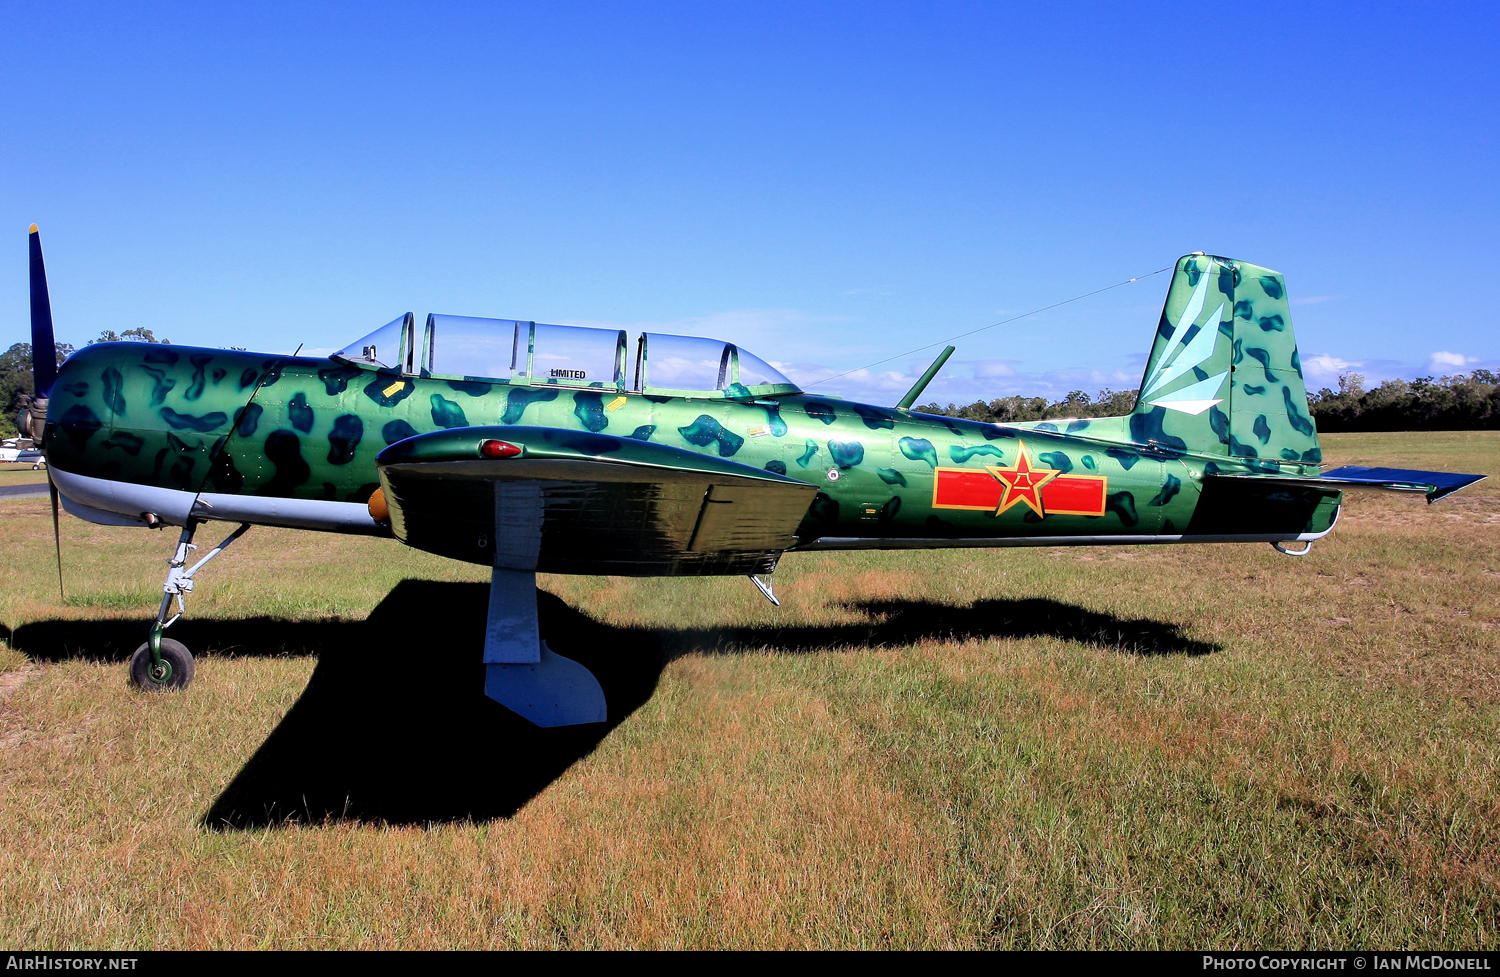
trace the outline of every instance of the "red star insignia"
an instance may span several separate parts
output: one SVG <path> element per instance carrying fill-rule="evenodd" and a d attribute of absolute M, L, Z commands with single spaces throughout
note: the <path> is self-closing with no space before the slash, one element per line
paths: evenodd
<path fill-rule="evenodd" d="M 1019 455 L 1014 467 L 986 466 L 993 476 L 1005 486 L 995 514 L 999 516 L 1017 503 L 1024 503 L 1039 516 L 1046 516 L 1039 492 L 1042 487 L 1061 473 L 1059 469 L 1033 468 L 1023 442 L 1019 446 Z"/>

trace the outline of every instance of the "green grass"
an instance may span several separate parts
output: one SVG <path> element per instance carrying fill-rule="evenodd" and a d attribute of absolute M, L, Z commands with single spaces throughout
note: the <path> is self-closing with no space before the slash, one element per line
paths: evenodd
<path fill-rule="evenodd" d="M 45 484 L 47 480 L 47 474 L 45 469 L 33 469 L 31 464 L 0 463 L 0 485 Z"/>
<path fill-rule="evenodd" d="M 141 608 L 149 606 L 160 600 L 160 595 L 134 589 L 128 590 L 78 593 L 67 594 L 62 602 L 68 607 L 86 607 L 139 612 Z"/>
<path fill-rule="evenodd" d="M 449 634 L 486 573 L 381 542 L 256 529 L 204 572 L 179 635 L 199 652 L 198 680 L 187 694 L 148 697 L 127 689 L 120 657 L 143 638 L 173 537 L 64 521 L 67 603 L 57 597 L 47 499 L 0 501 L 7 564 L 0 651 L 0 943 L 31 947 L 1496 947 L 1500 911 L 1500 484 L 1484 482 L 1431 508 L 1414 498 L 1355 495 L 1336 531 L 1299 561 L 1260 545 L 790 555 L 776 577 L 783 608 L 771 608 L 746 581 L 545 577 L 543 586 L 579 614 L 555 639 L 587 642 L 632 710 L 601 739 L 530 732 L 477 699 L 476 648 Z M 1500 473 L 1500 434 L 1328 436 L 1330 461 Z M 238 804 L 234 830 L 204 827 Z"/>

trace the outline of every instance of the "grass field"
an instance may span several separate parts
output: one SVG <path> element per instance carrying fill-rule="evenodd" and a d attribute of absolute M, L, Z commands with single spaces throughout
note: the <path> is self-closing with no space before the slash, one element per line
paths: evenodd
<path fill-rule="evenodd" d="M 771 608 L 745 579 L 544 578 L 543 628 L 552 646 L 595 667 L 612 703 L 609 727 L 537 731 L 482 697 L 479 647 L 486 574 L 381 541 L 257 529 L 208 568 L 175 635 L 199 654 L 196 684 L 184 694 L 149 696 L 128 690 L 122 661 L 144 638 L 173 537 L 64 519 L 67 602 L 58 600 L 47 499 L 0 500 L 5 572 L 0 624 L 0 945 L 43 948 L 110 947 L 1492 947 L 1500 944 L 1500 478 L 1430 507 L 1416 497 L 1353 496 L 1335 533 L 1295 560 L 1262 545 L 789 555 L 776 578 L 783 607 Z M 1500 473 L 1500 432 L 1325 437 L 1330 461 Z"/>
<path fill-rule="evenodd" d="M 38 483 L 45 484 L 47 475 L 45 470 L 34 470 L 31 464 L 0 463 L 0 486 Z"/>

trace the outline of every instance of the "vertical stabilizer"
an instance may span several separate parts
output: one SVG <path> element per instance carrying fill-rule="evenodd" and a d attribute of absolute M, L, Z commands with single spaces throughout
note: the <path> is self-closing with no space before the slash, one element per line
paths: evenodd
<path fill-rule="evenodd" d="M 1197 254 L 1179 258 L 1129 426 L 1133 440 L 1172 449 L 1287 464 L 1315 464 L 1321 460 L 1315 428 L 1309 411 L 1282 276 L 1265 268 L 1216 256 Z"/>

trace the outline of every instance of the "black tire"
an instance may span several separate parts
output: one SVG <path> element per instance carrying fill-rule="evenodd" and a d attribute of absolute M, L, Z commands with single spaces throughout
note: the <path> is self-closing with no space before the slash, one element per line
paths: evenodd
<path fill-rule="evenodd" d="M 170 667 L 170 674 L 159 680 L 152 673 L 152 661 L 148 642 L 143 644 L 132 654 L 129 671 L 131 684 L 139 688 L 151 691 L 162 691 L 186 688 L 192 681 L 195 669 L 195 659 L 184 645 L 174 640 L 163 638 L 160 643 L 160 655 L 163 663 Z"/>

